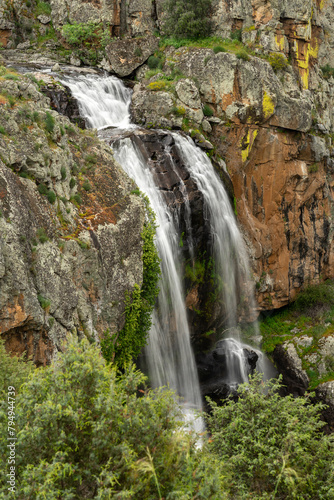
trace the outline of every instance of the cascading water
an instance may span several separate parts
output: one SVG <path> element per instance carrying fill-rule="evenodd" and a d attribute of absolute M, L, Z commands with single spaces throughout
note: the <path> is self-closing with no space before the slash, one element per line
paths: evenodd
<path fill-rule="evenodd" d="M 181 263 L 177 211 L 171 212 L 154 182 L 153 176 L 135 142 L 127 137 L 116 140 L 112 146 L 116 158 L 125 170 L 135 181 L 141 190 L 148 195 L 151 205 L 157 216 L 157 246 L 161 260 L 162 273 L 158 303 L 153 315 L 153 323 L 146 352 L 151 383 L 155 386 L 169 385 L 183 397 L 188 407 L 201 408 L 201 397 L 196 367 L 190 343 L 190 335 L 184 300 L 184 293 L 180 277 Z M 222 299 L 228 312 L 226 323 L 228 331 L 237 325 L 237 297 L 248 282 L 248 266 L 242 238 L 238 229 L 226 192 L 209 159 L 190 139 L 174 133 L 173 137 L 186 167 L 203 195 L 207 218 L 210 225 L 213 242 L 213 252 L 217 270 L 222 278 Z M 113 77 L 80 76 L 75 78 L 66 77 L 64 81 L 78 101 L 81 112 L 88 125 L 99 130 L 110 127 L 125 128 L 135 128 L 130 124 L 129 109 L 132 92 L 125 88 L 121 81 Z M 235 339 L 224 339 L 225 344 L 216 348 L 225 351 L 224 356 L 227 376 L 225 381 L 233 387 L 247 380 L 249 368 L 245 360 L 245 346 Z M 184 193 L 186 224 L 190 230 L 189 202 L 183 182 L 180 177 L 179 184 Z M 191 231 L 188 230 L 189 252 L 192 256 Z M 256 350 L 261 362 L 263 354 Z M 176 171 L 171 160 L 171 168 Z M 261 363 L 260 370 L 266 367 Z"/>

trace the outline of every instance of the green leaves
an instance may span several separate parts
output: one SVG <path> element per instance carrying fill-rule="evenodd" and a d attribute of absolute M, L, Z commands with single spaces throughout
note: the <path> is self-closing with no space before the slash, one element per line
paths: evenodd
<path fill-rule="evenodd" d="M 250 379 L 250 383 L 241 385 L 238 390 L 239 398 L 237 402 L 231 401 L 222 407 L 212 404 L 212 416 L 208 417 L 209 428 L 212 434 L 211 450 L 225 462 L 234 480 L 234 491 L 243 491 L 255 494 L 260 498 L 265 494 L 274 495 L 269 498 L 299 498 L 308 499 L 327 498 L 318 495 L 320 487 L 330 490 L 334 485 L 329 463 L 333 460 L 334 443 L 320 432 L 324 424 L 319 418 L 319 412 L 323 408 L 322 404 L 310 404 L 310 397 L 295 398 L 291 396 L 283 397 L 279 396 L 280 380 L 262 383 L 262 376 L 257 374 Z"/>
<path fill-rule="evenodd" d="M 191 39 L 204 38 L 210 35 L 212 27 L 212 24 L 209 17 L 211 6 L 211 0 L 166 0 L 164 5 L 166 16 L 163 27 L 164 33 L 168 36 L 173 36 L 177 38 L 187 38 Z"/>

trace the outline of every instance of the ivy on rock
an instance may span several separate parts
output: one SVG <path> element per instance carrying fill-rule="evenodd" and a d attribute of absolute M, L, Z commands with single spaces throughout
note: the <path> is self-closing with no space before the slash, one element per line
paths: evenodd
<path fill-rule="evenodd" d="M 101 341 L 101 350 L 103 355 L 107 362 L 114 362 L 121 366 L 138 357 L 142 348 L 146 343 L 147 337 L 152 323 L 151 316 L 159 291 L 158 283 L 160 275 L 160 260 L 154 242 L 156 231 L 155 215 L 150 206 L 148 198 L 140 192 L 145 204 L 146 218 L 141 236 L 143 241 L 143 280 L 141 288 L 138 284 L 135 284 L 131 297 L 127 292 L 125 299 L 125 324 L 122 330 L 112 335 L 107 330 L 104 337 Z"/>

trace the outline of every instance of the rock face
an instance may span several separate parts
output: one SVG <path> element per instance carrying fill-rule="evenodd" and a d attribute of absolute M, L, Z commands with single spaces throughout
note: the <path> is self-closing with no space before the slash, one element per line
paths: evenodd
<path fill-rule="evenodd" d="M 158 39 L 152 35 L 148 37 L 143 37 L 124 40 L 117 40 L 113 42 L 106 47 L 106 54 L 108 58 L 110 66 L 110 71 L 112 71 L 121 77 L 129 76 L 130 74 L 147 60 L 151 54 L 153 54 L 158 47 Z"/>
<path fill-rule="evenodd" d="M 48 363 L 56 351 L 62 349 L 62 343 L 69 332 L 97 340 L 108 327 L 111 333 L 119 331 L 124 323 L 124 299 L 126 290 L 131 293 L 135 283 L 142 285 L 142 232 L 144 220 L 143 202 L 138 196 L 131 194 L 134 184 L 115 163 L 109 148 L 98 140 L 93 133 L 83 132 L 49 107 L 49 99 L 38 92 L 35 84 L 27 76 L 16 80 L 0 80 L 1 109 L 0 124 L 2 131 L 0 135 L 0 331 L 8 349 L 15 353 L 26 351 L 38 365 Z"/>

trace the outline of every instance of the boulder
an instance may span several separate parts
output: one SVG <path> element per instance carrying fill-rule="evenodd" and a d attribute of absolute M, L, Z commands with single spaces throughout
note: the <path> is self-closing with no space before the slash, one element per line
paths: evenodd
<path fill-rule="evenodd" d="M 106 54 L 112 71 L 117 75 L 121 77 L 129 76 L 147 60 L 158 48 L 158 38 L 152 35 L 151 36 L 141 37 L 130 39 L 123 39 L 115 40 L 106 47 Z"/>

